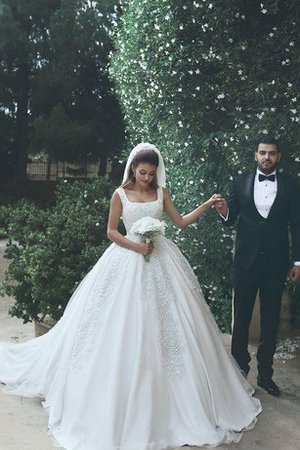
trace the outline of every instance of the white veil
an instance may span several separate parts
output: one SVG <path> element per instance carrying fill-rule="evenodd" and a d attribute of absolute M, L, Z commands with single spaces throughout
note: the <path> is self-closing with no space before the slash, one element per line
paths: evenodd
<path fill-rule="evenodd" d="M 163 187 L 165 187 L 166 183 L 166 178 L 165 167 L 163 159 L 160 152 L 159 151 L 155 146 L 149 143 L 141 143 L 134 147 L 133 149 L 129 155 L 124 172 L 123 177 L 122 184 L 128 179 L 130 166 L 134 158 L 137 153 L 143 150 L 152 150 L 156 152 L 158 156 L 159 161 L 156 173 L 157 181 L 158 186 Z"/>

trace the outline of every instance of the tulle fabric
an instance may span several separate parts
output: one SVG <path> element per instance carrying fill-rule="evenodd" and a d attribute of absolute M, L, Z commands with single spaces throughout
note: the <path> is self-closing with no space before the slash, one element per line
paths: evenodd
<path fill-rule="evenodd" d="M 21 344 L 4 343 L 0 345 L 0 380 L 6 384 L 6 391 L 15 395 L 40 397 L 49 416 L 49 430 L 58 445 L 67 450 L 165 450 L 184 445 L 207 446 L 213 447 L 223 443 L 238 442 L 244 430 L 252 428 L 261 409 L 260 401 L 252 397 L 253 389 L 243 377 L 233 359 L 226 350 L 221 335 L 205 302 L 198 282 L 189 264 L 175 245 L 163 236 L 155 238 L 154 251 L 147 263 L 143 256 L 114 244 L 110 246 L 83 280 L 73 295 L 61 320 L 45 335 Z M 123 190 L 118 189 L 123 205 L 123 219 L 130 239 L 138 239 L 129 233 L 133 222 L 146 215 L 161 219 L 163 211 L 162 193 L 159 189 L 157 201 L 143 204 L 129 202 Z"/>

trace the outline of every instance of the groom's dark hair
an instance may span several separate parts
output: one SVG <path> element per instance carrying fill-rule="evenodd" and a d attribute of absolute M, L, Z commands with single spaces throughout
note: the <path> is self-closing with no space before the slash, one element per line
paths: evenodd
<path fill-rule="evenodd" d="M 266 144 L 275 145 L 277 148 L 278 152 L 281 152 L 279 144 L 277 139 L 276 139 L 272 136 L 268 135 L 264 135 L 258 140 L 257 141 L 255 145 L 255 153 L 256 151 L 257 153 L 259 144 Z"/>

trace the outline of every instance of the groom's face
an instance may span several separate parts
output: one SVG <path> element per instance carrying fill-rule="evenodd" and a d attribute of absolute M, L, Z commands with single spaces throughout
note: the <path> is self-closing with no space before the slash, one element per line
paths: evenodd
<path fill-rule="evenodd" d="M 280 160 L 281 156 L 280 152 L 278 150 L 277 146 L 273 144 L 266 144 L 260 143 L 255 154 L 255 159 L 257 162 L 258 169 L 265 174 L 269 174 L 273 172 L 277 166 Z"/>

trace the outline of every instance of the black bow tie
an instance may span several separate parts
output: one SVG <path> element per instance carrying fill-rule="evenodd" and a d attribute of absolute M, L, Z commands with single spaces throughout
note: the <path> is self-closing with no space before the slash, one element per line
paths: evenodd
<path fill-rule="evenodd" d="M 274 183 L 275 179 L 275 174 L 270 175 L 268 176 L 261 174 L 260 175 L 259 173 L 258 178 L 260 182 L 266 180 L 273 181 Z"/>

